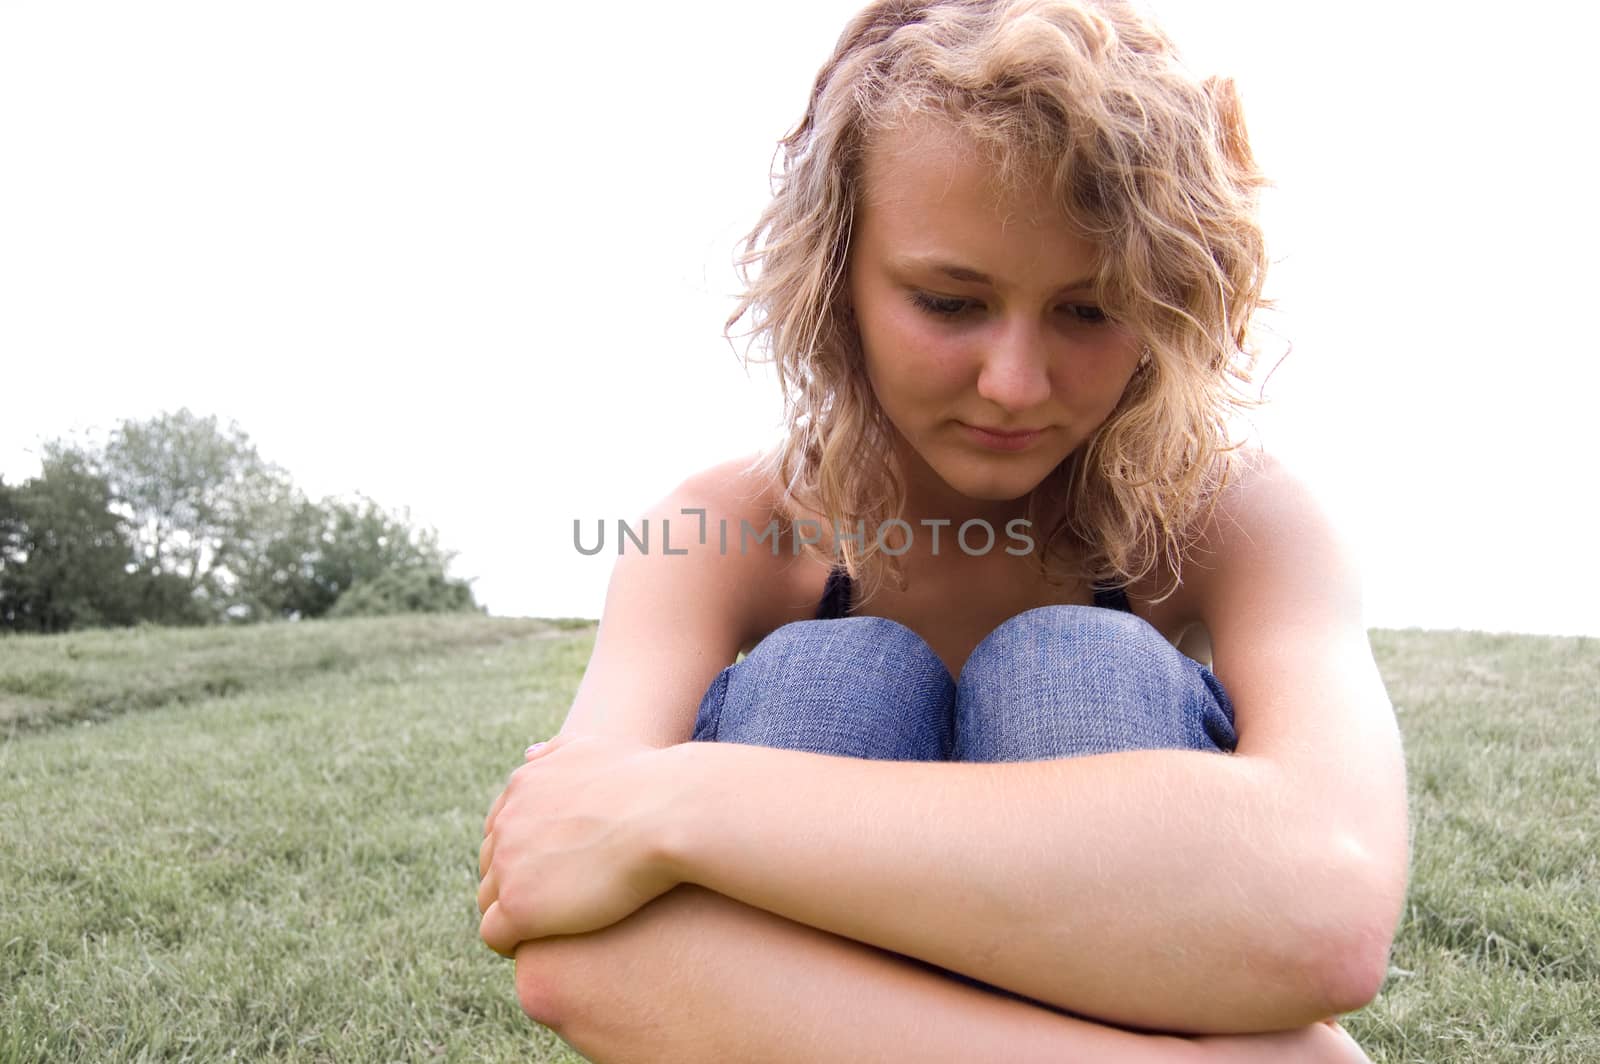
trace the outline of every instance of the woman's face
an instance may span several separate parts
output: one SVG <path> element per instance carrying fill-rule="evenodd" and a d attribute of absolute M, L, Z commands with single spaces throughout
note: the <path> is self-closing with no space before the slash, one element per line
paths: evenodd
<path fill-rule="evenodd" d="M 1137 366 L 1141 345 L 1128 329 L 1106 318 L 1093 299 L 1094 247 L 1072 228 L 1043 183 L 1000 188 L 990 167 L 960 131 L 930 119 L 882 136 L 867 155 L 849 262 L 849 293 L 872 388 L 897 432 L 915 506 L 961 505 L 965 500 L 1014 501 L 1025 496 L 1092 435 L 1114 409 Z M 1032 434 L 1007 440 L 983 433 L 982 429 Z"/>

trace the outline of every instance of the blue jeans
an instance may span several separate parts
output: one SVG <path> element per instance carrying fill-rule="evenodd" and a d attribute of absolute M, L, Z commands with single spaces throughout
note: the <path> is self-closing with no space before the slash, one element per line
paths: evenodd
<path fill-rule="evenodd" d="M 1212 671 L 1177 651 L 1151 625 L 1132 614 L 1097 607 L 1051 606 L 1024 611 L 996 627 L 974 649 L 955 681 L 925 640 L 897 621 L 869 616 L 796 622 L 778 628 L 758 644 L 744 660 L 720 671 L 701 701 L 692 738 L 882 760 L 995 762 L 1049 760 L 1132 749 L 1176 748 L 1228 753 L 1236 746 L 1231 701 Z M 961 982 L 1025 1001 L 1032 1000 L 913 958 L 904 958 Z"/>

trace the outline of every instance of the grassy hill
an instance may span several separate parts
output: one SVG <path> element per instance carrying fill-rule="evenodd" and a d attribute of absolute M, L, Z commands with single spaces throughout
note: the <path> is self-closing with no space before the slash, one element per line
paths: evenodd
<path fill-rule="evenodd" d="M 556 731 L 593 645 L 589 624 L 466 616 L 358 620 L 207 630 L 139 630 L 0 640 L 0 1062 L 165 1059 L 579 1061 L 553 1034 L 524 1019 L 512 994 L 509 965 L 478 944 L 473 900 L 482 815 L 528 741 Z M 1600 640 L 1378 630 L 1372 638 L 1406 738 L 1416 842 L 1409 907 L 1383 995 L 1344 1023 L 1376 1061 L 1600 1061 L 1600 681 Z"/>

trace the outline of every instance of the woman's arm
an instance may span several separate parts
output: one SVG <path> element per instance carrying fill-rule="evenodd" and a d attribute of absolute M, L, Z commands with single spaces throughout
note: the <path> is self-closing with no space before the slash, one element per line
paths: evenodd
<path fill-rule="evenodd" d="M 1365 1004 L 1381 983 L 1404 889 L 1406 844 L 1403 768 L 1394 721 L 1361 626 L 1355 574 L 1302 488 L 1277 475 L 1248 477 L 1233 493 L 1204 572 L 1193 575 L 1221 677 L 1234 698 L 1239 747 L 1234 757 L 1175 750 L 1140 750 L 1060 761 L 989 765 L 869 761 L 731 744 L 688 744 L 664 752 L 680 766 L 665 773 L 682 803 L 662 837 L 679 878 L 797 922 L 936 964 L 1083 1015 L 1141 1028 L 1207 1033 L 1284 1029 Z"/>
<path fill-rule="evenodd" d="M 1403 776 L 1393 721 L 1359 623 L 1352 573 L 1303 492 L 1253 491 L 1230 507 L 1206 570 L 1186 569 L 1186 583 L 1206 589 L 1195 612 L 1213 633 L 1220 674 L 1234 696 L 1241 754 L 1233 758 L 1182 751 L 1136 751 L 1066 762 L 989 766 L 874 763 L 723 744 L 692 744 L 663 752 L 673 757 L 762 759 L 760 769 L 661 777 L 710 801 L 706 812 L 688 814 L 695 838 L 669 826 L 663 834 L 695 881 L 797 921 L 924 959 L 1073 1011 L 1139 1027 L 1200 1032 L 1284 1028 L 1367 1000 L 1380 979 L 1405 877 Z M 736 574 L 733 557 L 643 558 L 626 581 L 620 564 L 584 689 L 563 732 L 651 730 L 686 737 L 694 701 L 716 668 L 684 650 L 683 631 L 726 641 L 748 627 L 751 602 L 777 600 L 769 573 Z M 655 658 L 665 647 L 703 673 L 686 683 Z M 927 814 L 956 778 L 987 781 L 945 803 L 946 816 Z M 688 593 L 730 574 L 732 585 L 698 597 Z M 655 670 L 633 671 L 640 654 L 655 662 Z M 720 844 L 726 859 L 693 857 Z"/>
<path fill-rule="evenodd" d="M 1321 1024 L 1276 1034 L 1194 1039 L 1125 1031 L 1066 1016 L 965 985 L 886 953 L 756 910 L 697 887 L 681 886 L 601 932 L 527 942 L 517 952 L 518 989 L 525 1009 L 596 1064 L 654 1064 L 730 1060 L 760 1064 L 802 1064 L 1003 1060 L 1019 1064 L 1084 1060 L 1117 1064 L 1195 1062 L 1365 1061 L 1345 1034 Z"/>
<path fill-rule="evenodd" d="M 665 849 L 672 876 L 812 927 L 932 963 L 1079 1014 L 1139 1028 L 1205 1033 L 1271 1030 L 1300 1025 L 1365 1003 L 1371 986 L 1338 986 L 1350 968 L 1372 969 L 1381 960 L 1349 922 L 1370 888 L 1349 854 L 1337 851 L 1315 828 L 1297 832 L 1280 777 L 1250 760 L 1182 750 L 1139 750 L 1060 761 L 996 764 L 881 762 L 732 744 L 693 744 L 662 752 L 679 757 L 682 798 Z"/>
<path fill-rule="evenodd" d="M 740 521 L 765 527 L 758 485 L 742 472 L 746 458 L 709 469 L 690 477 L 628 526 L 649 544 L 648 551 L 620 539 L 595 644 L 578 690 L 561 729 L 562 735 L 607 734 L 665 747 L 690 739 L 699 701 L 714 678 L 763 627 L 806 616 L 803 602 L 797 617 L 783 617 L 774 578 L 777 566 L 764 547 L 741 553 L 738 540 Z M 731 540 L 724 550 L 720 525 L 729 525 Z M 707 531 L 706 542 L 699 541 L 703 521 Z"/>

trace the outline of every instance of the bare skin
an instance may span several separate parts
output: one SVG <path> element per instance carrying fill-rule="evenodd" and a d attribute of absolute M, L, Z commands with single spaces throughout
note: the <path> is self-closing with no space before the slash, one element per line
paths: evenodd
<path fill-rule="evenodd" d="M 525 942 L 517 951 L 518 989 L 524 1008 L 596 1062 L 726 1059 L 819 1061 L 982 1058 L 988 1046 L 1009 1059 L 1128 1061 L 1249 1060 L 1365 1061 L 1354 1041 L 1330 1021 L 1289 1031 L 1195 1037 L 1126 1030 L 971 988 L 879 949 L 776 916 L 707 890 L 685 884 L 602 932 Z M 686 583 L 657 587 L 632 609 L 609 610 L 614 633 L 628 616 L 670 614 L 683 618 L 683 596 L 718 572 L 749 594 L 748 630 L 729 641 L 747 649 L 780 624 L 809 618 L 823 589 L 828 568 L 785 547 L 775 556 L 765 550 L 730 554 L 701 572 L 660 570 Z M 667 747 L 688 740 L 692 708 L 675 718 L 619 711 L 640 704 L 638 691 L 603 697 L 612 683 L 630 674 L 595 670 L 593 663 L 568 724 L 642 737 Z M 681 519 L 680 508 L 701 506 L 762 528 L 771 515 L 772 496 L 739 471 L 744 459 L 707 471 L 651 512 L 659 518 Z M 1047 601 L 1083 604 L 1091 600 L 1086 587 L 1044 596 L 1030 583 L 979 579 L 966 583 L 972 609 L 1007 616 Z M 979 637 L 939 622 L 953 615 L 937 608 L 915 615 L 912 596 L 885 593 L 872 612 L 908 617 L 957 669 Z M 722 661 L 713 659 L 668 681 L 690 708 Z M 1170 632 L 1187 628 L 1135 596 L 1134 609 Z M 670 657 L 674 646 L 637 647 L 634 662 L 647 671 L 650 648 Z M 670 660 L 693 663 L 696 657 L 680 649 Z M 608 703 L 619 710 L 602 715 L 594 712 Z M 642 566 L 647 560 L 631 555 L 623 561 Z M 895 1025 L 894 1015 L 916 1019 Z"/>
<path fill-rule="evenodd" d="M 1329 1023 L 1267 1034 L 1189 1038 L 1109 1027 L 967 986 L 896 956 L 768 914 L 693 885 L 682 885 L 627 919 L 591 935 L 528 942 L 517 950 L 517 982 L 524 1008 L 596 1064 L 657 1064 L 725 1060 L 764 1064 L 959 1062 L 1000 1059 L 1021 1064 L 1082 1060 L 1120 1064 L 1359 1062 L 1368 1060 L 1346 1033 Z M 569 984 L 590 988 L 597 1000 L 578 1000 L 545 982 L 544 973 L 560 969 Z M 592 978 L 570 979 L 576 970 L 592 971 Z"/>
<path fill-rule="evenodd" d="M 1248 781 L 1233 768 L 1190 767 L 1192 791 L 1218 800 L 1164 808 L 1152 779 L 1061 772 L 1062 799 L 1089 807 L 1071 851 L 1097 854 L 1096 876 L 1068 865 L 1009 900 L 1032 928 L 1049 922 L 1056 937 L 1025 964 L 1065 1007 L 1099 1018 L 1136 1010 L 1141 1025 L 1165 1030 L 1270 1032 L 1273 1016 L 1307 1017 L 1359 1006 L 1376 992 L 1404 890 L 1407 839 L 1399 738 L 1360 623 L 1359 582 L 1345 550 L 1305 488 L 1267 461 L 1249 468 L 1218 513 L 1176 593 L 1157 603 L 1165 572 L 1127 589 L 1134 612 L 1177 646 L 1202 632 L 1235 706 L 1239 761 L 1261 766 Z M 950 945 L 978 924 L 899 920 L 891 855 L 852 850 L 836 802 L 828 818 L 804 809 L 740 826 L 764 843 L 717 855 L 720 866 L 701 876 L 730 884 L 704 909 L 665 907 L 673 920 L 649 919 L 653 904 L 597 932 L 524 942 L 517 967 L 525 1007 L 614 1059 L 661 1059 L 659 1047 L 699 1048 L 703 1037 L 733 1059 L 778 1059 L 799 1037 L 811 1060 L 860 1059 L 861 1025 L 838 1017 L 915 1017 L 931 1031 L 930 1051 L 981 1028 L 999 1044 L 1055 1035 L 1053 1059 L 1115 1059 L 1116 1049 L 1224 1047 L 1232 1059 L 1290 1036 L 1278 1032 L 1191 1039 L 1137 1034 L 966 988 L 856 941 L 873 935 L 914 956 L 972 954 Z M 896 165 L 867 169 L 872 194 L 858 219 L 849 286 L 875 392 L 895 425 L 909 489 L 906 520 L 985 518 L 1000 527 L 1043 476 L 1092 435 L 1139 369 L 1140 343 L 1096 316 L 1082 283 L 1090 254 L 1033 189 L 997 190 L 970 152 L 916 130 L 912 141 L 882 149 Z M 782 624 L 813 616 L 828 567 L 789 550 L 718 553 L 716 537 L 684 556 L 626 554 L 618 559 L 593 655 L 561 735 L 610 734 L 663 748 L 687 742 L 701 696 L 721 668 Z M 1082 582 L 1044 586 L 1030 559 L 930 551 L 927 543 L 904 558 L 910 586 L 887 590 L 857 611 L 895 619 L 923 637 L 954 674 L 997 623 L 1037 605 L 1090 603 Z M 731 462 L 690 479 L 650 514 L 692 527 L 683 509 L 762 528 L 777 510 L 775 487 Z M 1241 855 L 1236 878 L 1208 885 L 1210 935 L 1185 917 L 1196 886 L 1149 876 L 1150 856 L 1198 840 L 1208 851 Z M 913 803 L 865 764 L 850 770 L 850 793 L 889 819 Z M 1253 979 L 1233 1014 L 1195 1008 L 1196 997 L 1228 971 Z M 1292 1034 L 1306 1040 L 1306 1059 L 1353 1059 L 1333 1028 L 1315 1023 Z M 1030 448 L 1002 453 L 974 437 L 970 427 L 1037 430 Z M 772 868 L 839 870 L 800 898 Z M 1291 952 L 1263 928 L 1263 913 L 1304 918 Z M 1250 1012 L 1257 991 L 1289 986 L 1296 997 L 1273 1013 Z M 935 825 L 917 824 L 922 853 L 950 854 Z M 1024 854 L 1032 839 L 1018 822 L 996 854 Z M 971 1007 L 953 1034 L 928 1018 Z M 799 1036 L 789 1024 L 801 993 L 812 1009 Z M 904 1019 L 884 1053 L 925 1029 Z M 1244 943 L 1251 952 L 1226 962 L 1218 943 Z M 1052 890 L 1075 905 L 1039 907 Z M 501 880 L 479 904 L 519 885 Z M 850 925 L 850 939 L 828 933 L 826 925 Z"/>

